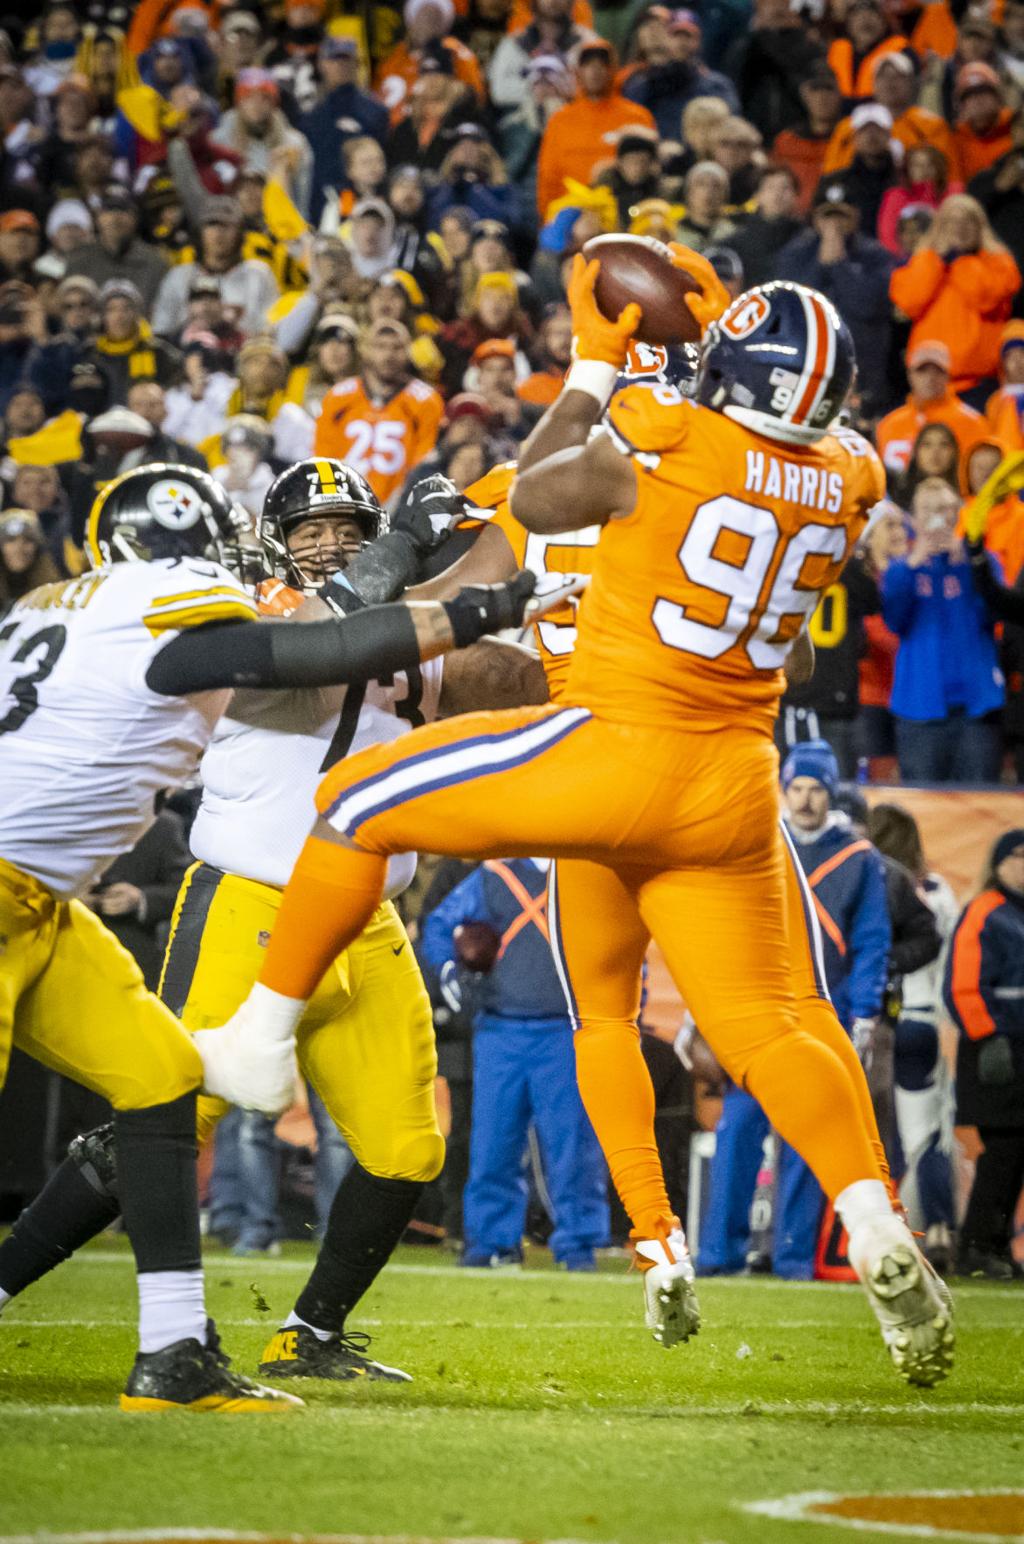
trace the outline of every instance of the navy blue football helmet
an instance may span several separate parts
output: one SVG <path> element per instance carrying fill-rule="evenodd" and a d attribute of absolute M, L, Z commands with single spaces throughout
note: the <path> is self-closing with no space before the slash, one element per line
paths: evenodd
<path fill-rule="evenodd" d="M 856 377 L 855 349 L 848 328 L 831 301 L 813 289 L 794 283 L 776 281 L 745 291 L 706 332 L 701 351 L 696 394 L 700 403 L 738 421 L 758 433 L 790 443 L 810 444 L 824 436 L 835 425 Z"/>
<path fill-rule="evenodd" d="M 676 387 L 682 396 L 689 398 L 695 395 L 700 352 L 696 345 L 688 344 L 672 346 L 654 345 L 634 340 L 630 343 L 628 359 L 616 382 L 615 390 L 619 391 L 632 384 L 670 384 Z"/>

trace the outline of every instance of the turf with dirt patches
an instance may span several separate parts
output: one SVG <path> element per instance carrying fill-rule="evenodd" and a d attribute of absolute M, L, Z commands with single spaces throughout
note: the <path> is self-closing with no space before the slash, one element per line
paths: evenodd
<path fill-rule="evenodd" d="M 714 1280 L 700 1285 L 705 1327 L 695 1341 L 666 1353 L 642 1329 L 640 1286 L 619 1263 L 595 1276 L 566 1276 L 534 1263 L 521 1273 L 463 1271 L 420 1250 L 405 1250 L 368 1296 L 353 1326 L 370 1331 L 378 1356 L 415 1373 L 414 1384 L 291 1385 L 308 1399 L 308 1410 L 284 1417 L 126 1416 L 115 1405 L 134 1351 L 135 1292 L 128 1251 L 108 1240 L 84 1253 L 4 1311 L 0 1330 L 0 1535 L 75 1530 L 190 1528 L 505 1539 L 621 1541 L 625 1544 L 778 1544 L 851 1539 L 847 1530 L 749 1515 L 742 1504 L 808 1490 L 863 1492 L 1020 1486 L 1024 1477 L 1024 1287 L 967 1285 L 957 1291 L 959 1362 L 955 1376 L 932 1392 L 910 1390 L 893 1375 L 859 1288 Z M 250 1371 L 304 1278 L 310 1252 L 297 1245 L 278 1260 L 240 1260 L 207 1253 L 208 1302 L 236 1364 Z"/>

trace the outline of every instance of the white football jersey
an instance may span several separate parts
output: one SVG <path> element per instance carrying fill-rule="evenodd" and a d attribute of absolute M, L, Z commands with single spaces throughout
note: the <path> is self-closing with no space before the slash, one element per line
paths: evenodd
<path fill-rule="evenodd" d="M 245 692 L 237 697 L 230 713 L 221 719 L 202 761 L 203 798 L 189 840 L 195 857 L 222 871 L 277 887 L 285 887 L 316 817 L 314 795 L 327 770 L 344 756 L 396 739 L 414 725 L 436 717 L 443 673 L 443 658 L 434 658 L 414 671 L 397 673 L 391 686 L 373 682 L 364 689 L 348 687 L 339 714 L 338 689 L 277 692 Z M 407 887 L 415 873 L 416 857 L 410 854 L 391 858 L 385 892 L 389 899 Z"/>
<path fill-rule="evenodd" d="M 192 775 L 231 693 L 229 688 L 176 699 L 150 691 L 145 680 L 152 659 L 178 631 L 212 622 L 257 619 L 256 604 L 229 572 L 210 561 L 187 559 L 119 564 L 29 593 L 0 623 L 0 856 L 65 899 L 87 891 L 118 855 L 130 849 L 154 821 L 156 796 L 183 784 Z"/>

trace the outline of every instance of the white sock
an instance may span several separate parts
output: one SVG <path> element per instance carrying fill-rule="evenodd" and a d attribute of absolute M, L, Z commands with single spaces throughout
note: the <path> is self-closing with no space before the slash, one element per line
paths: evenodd
<path fill-rule="evenodd" d="M 194 1338 L 206 1345 L 206 1314 L 202 1269 L 192 1271 L 149 1272 L 138 1275 L 140 1353 L 153 1353 L 183 1339 Z"/>
<path fill-rule="evenodd" d="M 0 1289 L 0 1312 L 3 1308 L 12 1299 L 11 1294 L 8 1293 L 1 1288 Z"/>
<path fill-rule="evenodd" d="M 862 1180 L 850 1184 L 835 1199 L 835 1209 L 850 1237 L 863 1223 L 891 1220 L 895 1217 L 890 1196 L 884 1184 L 876 1180 Z"/>
<path fill-rule="evenodd" d="M 336 1338 L 336 1332 L 322 1329 L 310 1324 L 299 1316 L 294 1308 L 289 1314 L 283 1327 L 287 1329 L 298 1326 L 309 1328 L 321 1341 L 326 1342 Z"/>

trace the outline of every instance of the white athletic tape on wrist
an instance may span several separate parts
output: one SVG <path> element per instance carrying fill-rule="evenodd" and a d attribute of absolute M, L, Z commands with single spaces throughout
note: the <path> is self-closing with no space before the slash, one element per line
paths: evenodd
<path fill-rule="evenodd" d="M 247 1004 L 247 1017 L 251 1024 L 258 1025 L 259 1029 L 267 1032 L 267 1039 L 286 1041 L 292 1038 L 307 1004 L 303 1001 L 285 996 L 257 982 L 252 988 Z"/>
<path fill-rule="evenodd" d="M 571 366 L 565 381 L 564 389 L 582 391 L 594 398 L 603 408 L 607 404 L 613 391 L 619 372 L 616 366 L 603 361 L 584 360 L 576 360 Z"/>

